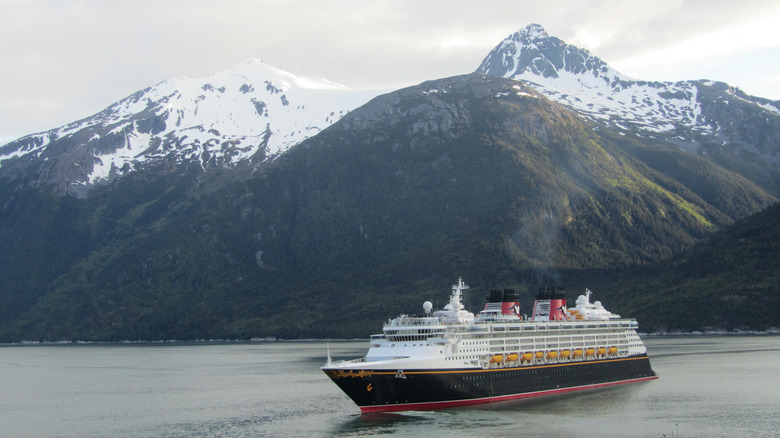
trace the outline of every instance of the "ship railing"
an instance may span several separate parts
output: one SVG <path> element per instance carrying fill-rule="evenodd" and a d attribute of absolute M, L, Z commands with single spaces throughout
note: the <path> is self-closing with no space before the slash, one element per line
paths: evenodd
<path fill-rule="evenodd" d="M 402 315 L 390 321 L 385 327 L 410 326 L 444 326 L 438 317 L 419 317 Z"/>
<path fill-rule="evenodd" d="M 483 331 L 487 331 L 488 329 L 487 327 L 466 323 L 461 323 L 457 324 L 447 324 L 447 331 L 450 333 L 468 333 L 476 331 L 480 332 Z"/>
<path fill-rule="evenodd" d="M 357 359 L 345 360 L 333 361 L 329 364 L 332 366 L 341 366 L 351 364 L 355 364 L 362 363 L 366 362 L 365 358 L 359 358 Z"/>
<path fill-rule="evenodd" d="M 489 313 L 484 313 L 482 312 L 475 317 L 475 323 L 480 324 L 478 323 L 495 322 L 512 324 L 525 322 L 522 318 L 515 315 L 509 315 L 498 312 L 496 313 L 491 312 Z"/>

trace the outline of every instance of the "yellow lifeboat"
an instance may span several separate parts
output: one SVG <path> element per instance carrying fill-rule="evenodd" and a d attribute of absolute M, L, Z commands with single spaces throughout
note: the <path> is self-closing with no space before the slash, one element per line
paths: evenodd
<path fill-rule="evenodd" d="M 610 347 L 608 351 L 609 354 L 616 354 L 617 352 L 617 347 Z"/>
<path fill-rule="evenodd" d="M 602 347 L 597 349 L 597 354 L 600 355 L 605 355 L 606 353 L 606 348 L 605 348 Z"/>
<path fill-rule="evenodd" d="M 570 351 L 568 350 L 565 350 L 561 351 L 561 357 L 564 358 L 568 358 L 570 355 Z"/>
<path fill-rule="evenodd" d="M 539 351 L 535 353 L 535 357 L 538 358 L 542 358 L 544 356 L 544 352 L 540 351 Z"/>
<path fill-rule="evenodd" d="M 581 349 L 576 349 L 575 351 L 574 349 L 573 356 L 575 357 L 579 357 L 583 355 L 583 350 Z"/>
<path fill-rule="evenodd" d="M 516 353 L 511 353 L 506 356 L 506 360 L 509 361 L 517 361 L 518 359 L 518 354 Z"/>
<path fill-rule="evenodd" d="M 585 355 L 588 356 L 593 356 L 595 352 L 593 348 L 589 348 L 585 350 Z"/>
<path fill-rule="evenodd" d="M 499 363 L 503 361 L 504 359 L 503 355 L 493 355 L 490 360 L 490 363 Z"/>
<path fill-rule="evenodd" d="M 556 358 L 558 356 L 558 352 L 556 351 L 549 351 L 547 354 L 547 358 L 550 359 Z"/>
<path fill-rule="evenodd" d="M 522 360 L 525 361 L 531 361 L 533 357 L 533 354 L 531 353 L 524 353 L 522 356 Z"/>

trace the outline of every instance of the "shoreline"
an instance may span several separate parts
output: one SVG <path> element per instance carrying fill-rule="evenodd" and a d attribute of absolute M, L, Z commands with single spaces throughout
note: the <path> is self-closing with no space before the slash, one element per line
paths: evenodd
<path fill-rule="evenodd" d="M 326 342 L 342 343 L 347 342 L 358 342 L 367 341 L 369 338 L 325 338 L 319 339 L 315 338 L 299 339 L 265 338 L 254 338 L 246 340 L 214 339 L 204 340 L 165 340 L 149 341 L 145 340 L 127 341 L 71 341 L 67 340 L 46 342 L 40 341 L 23 341 L 15 343 L 0 343 L 0 347 L 21 346 L 41 346 L 106 345 L 120 346 L 147 345 L 196 345 L 219 344 L 246 344 L 279 343 Z M 639 337 L 691 337 L 744 336 L 775 336 L 780 335 L 780 329 L 771 329 L 766 331 L 712 331 L 639 333 Z"/>

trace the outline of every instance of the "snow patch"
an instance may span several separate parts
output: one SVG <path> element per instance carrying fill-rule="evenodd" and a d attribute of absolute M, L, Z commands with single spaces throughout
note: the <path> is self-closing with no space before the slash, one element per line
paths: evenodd
<path fill-rule="evenodd" d="M 355 90 L 323 78 L 298 76 L 266 64 L 254 57 L 205 78 L 178 77 L 167 80 L 127 97 L 93 116 L 38 135 L 43 143 L 36 148 L 0 150 L 0 161 L 44 150 L 53 140 L 70 138 L 86 129 L 94 131 L 85 142 L 74 147 L 81 147 L 104 136 L 125 135 L 125 144 L 114 152 L 95 154 L 94 167 L 84 183 L 93 184 L 133 170 L 138 163 L 151 159 L 173 158 L 178 162 L 197 160 L 204 168 L 212 162 L 228 165 L 252 158 L 263 148 L 263 157 L 272 158 L 330 126 L 350 111 L 387 90 Z M 164 147 L 150 148 L 151 144 Z"/>
<path fill-rule="evenodd" d="M 776 114 L 780 115 L 780 109 L 772 105 L 768 104 L 757 104 L 765 110 L 773 113 Z"/>
<path fill-rule="evenodd" d="M 136 164 L 145 160 L 141 153 L 148 148 L 152 137 L 150 134 L 145 134 L 134 132 L 125 136 L 125 142 L 123 147 L 119 148 L 113 153 L 101 155 L 96 158 L 96 163 L 87 178 L 88 184 L 94 184 L 99 181 L 108 179 L 112 171 L 118 172 L 126 166 L 133 168 Z"/>

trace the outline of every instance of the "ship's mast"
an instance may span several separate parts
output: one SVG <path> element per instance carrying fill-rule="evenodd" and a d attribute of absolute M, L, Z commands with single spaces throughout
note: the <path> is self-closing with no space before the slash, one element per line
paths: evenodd
<path fill-rule="evenodd" d="M 452 286 L 452 294 L 449 305 L 451 309 L 455 311 L 461 310 L 465 307 L 462 303 L 462 291 L 470 288 L 464 284 L 460 276 L 457 284 Z"/>
<path fill-rule="evenodd" d="M 444 310 L 440 311 L 434 312 L 434 316 L 440 317 L 449 322 L 466 323 L 471 323 L 474 319 L 474 315 L 466 310 L 462 302 L 463 291 L 470 287 L 463 283 L 462 278 L 458 278 L 458 283 L 452 286 L 452 294 L 449 303 L 444 306 Z"/>

